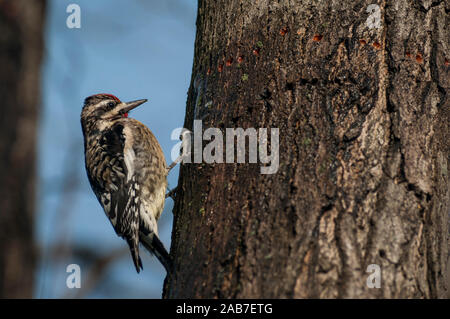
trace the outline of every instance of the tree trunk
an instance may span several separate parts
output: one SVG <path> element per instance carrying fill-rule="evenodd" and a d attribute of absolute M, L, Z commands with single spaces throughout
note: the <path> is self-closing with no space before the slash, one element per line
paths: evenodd
<path fill-rule="evenodd" d="M 42 37 L 45 7 L 45 1 L 13 0 L 0 1 L 0 99 L 1 103 L 0 130 L 0 206 L 0 298 L 24 298 L 32 296 L 33 288 L 35 258 L 33 213 L 35 208 L 35 170 L 37 130 L 37 118 L 40 101 L 40 64 L 42 52 Z"/>
<path fill-rule="evenodd" d="M 283 0 L 277 1 L 199 0 L 194 64 L 187 104 L 185 127 L 192 130 L 194 120 L 202 119 L 204 128 L 279 128 L 279 171 L 275 174 L 261 175 L 259 164 L 236 164 L 183 164 L 180 171 L 179 186 L 175 204 L 171 254 L 175 264 L 174 275 L 166 281 L 164 298 L 440 298 L 447 294 L 445 276 L 448 252 L 448 217 L 449 105 L 447 99 L 449 84 L 449 2 L 400 0 L 392 1 L 301 1 Z M 379 265 L 381 272 L 381 288 L 370 288 L 367 283 L 371 264 Z M 366 11 L 373 2 L 379 6 L 379 25 L 377 29 L 376 11 Z"/>

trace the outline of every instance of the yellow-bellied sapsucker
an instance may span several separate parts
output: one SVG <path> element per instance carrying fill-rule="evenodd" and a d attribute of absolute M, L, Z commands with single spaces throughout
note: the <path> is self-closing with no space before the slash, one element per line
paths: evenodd
<path fill-rule="evenodd" d="M 167 185 L 167 168 L 164 155 L 158 142 L 150 130 L 137 120 L 128 117 L 128 112 L 146 101 L 145 99 L 125 103 L 120 101 L 117 97 L 109 94 L 96 94 L 85 99 L 81 115 L 81 123 L 84 137 L 85 163 L 87 174 L 91 187 L 118 235 L 125 239 L 129 246 L 135 267 L 138 273 L 143 268 L 139 253 L 139 242 L 156 256 L 170 274 L 171 260 L 166 250 L 158 237 L 157 222 L 163 210 Z"/>

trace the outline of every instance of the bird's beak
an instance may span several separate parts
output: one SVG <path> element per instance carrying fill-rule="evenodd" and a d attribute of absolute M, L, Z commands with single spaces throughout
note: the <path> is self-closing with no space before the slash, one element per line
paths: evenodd
<path fill-rule="evenodd" d="M 129 102 L 123 103 L 123 106 L 121 107 L 119 112 L 122 114 L 126 114 L 127 113 L 133 109 L 146 102 L 147 102 L 147 99 L 140 99 L 142 100 L 137 100 Z"/>

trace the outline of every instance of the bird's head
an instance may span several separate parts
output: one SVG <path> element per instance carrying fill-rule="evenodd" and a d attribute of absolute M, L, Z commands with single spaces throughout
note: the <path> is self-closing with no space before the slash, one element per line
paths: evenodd
<path fill-rule="evenodd" d="M 96 94 L 85 98 L 84 105 L 81 114 L 81 121 L 83 125 L 89 122 L 94 123 L 98 121 L 111 121 L 126 117 L 128 117 L 128 112 L 147 101 L 147 99 L 136 100 L 129 102 L 123 102 L 119 100 L 116 96 L 109 94 Z"/>

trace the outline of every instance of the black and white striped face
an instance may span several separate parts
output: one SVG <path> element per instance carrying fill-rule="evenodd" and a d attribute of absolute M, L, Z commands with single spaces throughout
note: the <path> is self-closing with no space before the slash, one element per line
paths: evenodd
<path fill-rule="evenodd" d="M 83 108 L 81 114 L 81 122 L 85 124 L 92 121 L 93 122 L 101 120 L 111 121 L 114 120 L 128 117 L 128 112 L 138 106 L 147 101 L 146 99 L 138 100 L 130 102 L 121 102 L 118 98 L 113 95 L 109 94 L 98 94 L 87 97 L 85 100 Z"/>
<path fill-rule="evenodd" d="M 89 120 L 105 120 L 110 119 L 119 118 L 124 114 L 120 114 L 121 107 L 122 102 L 116 97 L 112 95 L 106 94 L 98 94 L 96 95 L 90 96 L 85 99 L 84 104 L 81 115 L 82 122 Z"/>

